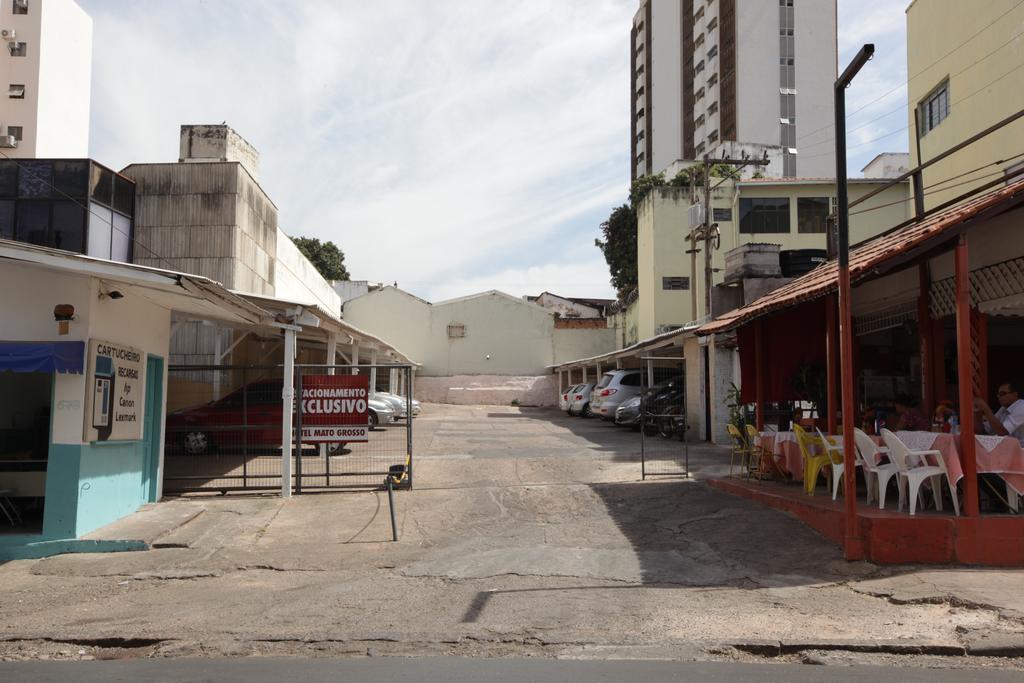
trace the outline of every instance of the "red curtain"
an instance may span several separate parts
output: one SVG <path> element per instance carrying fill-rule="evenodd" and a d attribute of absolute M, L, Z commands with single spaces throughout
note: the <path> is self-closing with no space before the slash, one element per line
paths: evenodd
<path fill-rule="evenodd" d="M 819 299 L 762 318 L 762 326 L 764 355 L 765 401 L 774 402 L 797 400 L 793 386 L 793 379 L 800 367 L 807 364 L 826 365 L 826 335 L 825 299 Z M 747 324 L 737 332 L 741 366 L 741 400 L 745 403 L 753 403 L 756 399 L 754 324 Z"/>

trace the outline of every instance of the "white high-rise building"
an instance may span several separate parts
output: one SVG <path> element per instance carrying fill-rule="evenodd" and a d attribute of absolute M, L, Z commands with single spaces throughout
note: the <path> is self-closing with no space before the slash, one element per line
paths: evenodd
<path fill-rule="evenodd" d="M 88 158 L 92 44 L 92 19 L 72 0 L 0 0 L 0 154 L 16 158 Z"/>
<path fill-rule="evenodd" d="M 679 161 L 713 157 L 768 154 L 772 161 L 763 173 L 779 177 L 829 177 L 835 174 L 833 139 L 833 84 L 837 75 L 836 0 L 641 0 L 631 28 L 632 178 L 664 171 Z"/>

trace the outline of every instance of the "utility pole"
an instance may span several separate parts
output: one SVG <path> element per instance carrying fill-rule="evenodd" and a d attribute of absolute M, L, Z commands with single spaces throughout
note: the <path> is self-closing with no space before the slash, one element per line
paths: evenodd
<path fill-rule="evenodd" d="M 712 166 L 720 164 L 733 166 L 740 170 L 747 166 L 768 166 L 767 152 L 762 159 L 738 159 L 732 158 L 712 159 L 706 154 L 702 161 L 702 174 L 704 195 L 703 202 L 703 226 L 698 230 L 692 230 L 689 237 L 691 241 L 691 276 L 694 282 L 691 282 L 693 314 L 697 319 L 696 306 L 695 272 L 696 268 L 696 241 L 699 239 L 704 241 L 704 316 L 711 316 L 711 309 L 713 278 L 712 251 L 712 241 L 718 237 L 717 223 L 712 223 L 713 213 L 711 206 L 711 195 L 713 188 L 710 184 Z M 718 187 L 724 179 L 714 187 Z"/>
<path fill-rule="evenodd" d="M 865 554 L 856 514 L 856 501 L 854 411 L 855 393 L 854 389 L 852 316 L 850 299 L 851 289 L 849 262 L 849 242 L 845 91 L 859 71 L 874 54 L 874 44 L 865 44 L 835 82 L 834 87 L 835 143 L 836 154 L 838 251 L 837 256 L 841 383 L 841 404 L 843 420 L 843 442 L 845 514 L 845 532 L 844 553 L 847 560 L 861 560 Z"/>

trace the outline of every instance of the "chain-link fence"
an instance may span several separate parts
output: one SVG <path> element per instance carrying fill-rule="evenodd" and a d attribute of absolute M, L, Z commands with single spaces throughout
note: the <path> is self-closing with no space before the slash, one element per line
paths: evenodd
<path fill-rule="evenodd" d="M 164 491 L 170 493 L 205 491 L 281 490 L 284 402 L 283 366 L 277 365 L 254 366 L 169 366 L 164 468 Z M 412 416 L 419 408 L 412 398 L 412 367 L 403 365 L 296 365 L 294 380 L 296 400 L 293 404 L 292 482 L 294 491 L 381 486 L 392 466 L 405 466 L 404 484 L 412 486 Z M 325 441 L 318 430 L 303 429 L 302 381 L 315 385 L 316 378 L 327 376 L 366 376 L 363 410 L 358 411 L 368 428 L 354 425 Z"/>
<path fill-rule="evenodd" d="M 688 476 L 688 448 L 687 439 L 689 427 L 686 408 L 686 379 L 682 358 L 645 357 L 640 359 L 644 364 L 642 370 L 640 415 L 641 433 L 641 477 L 664 475 Z"/>

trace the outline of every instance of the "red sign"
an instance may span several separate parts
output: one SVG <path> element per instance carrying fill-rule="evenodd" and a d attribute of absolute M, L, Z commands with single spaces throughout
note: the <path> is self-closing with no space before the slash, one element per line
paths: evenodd
<path fill-rule="evenodd" d="M 332 443 L 368 441 L 368 379 L 366 375 L 317 375 L 302 377 L 302 389 L 300 399 L 300 407 L 302 414 L 302 441 Z"/>

